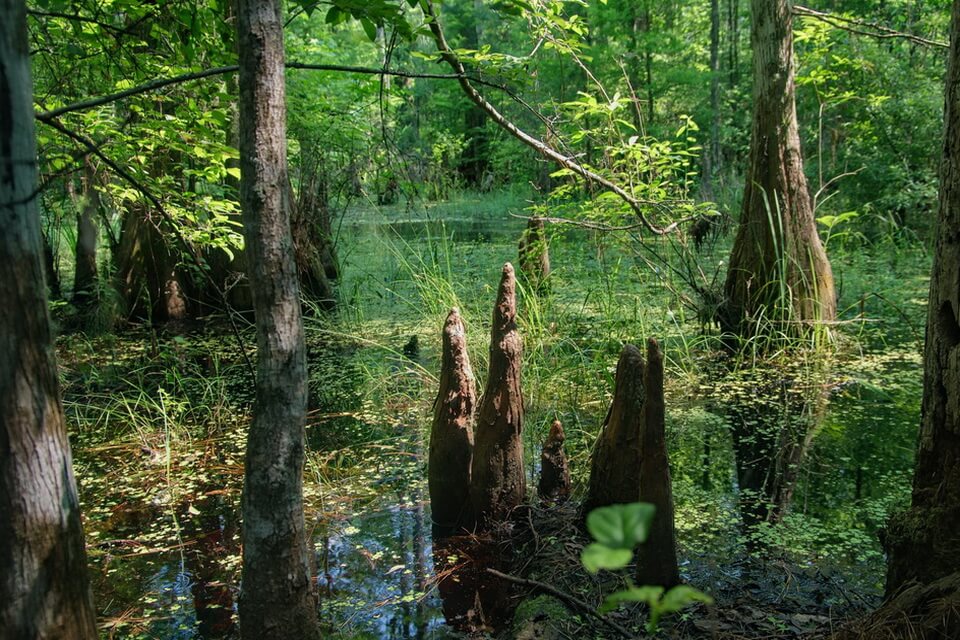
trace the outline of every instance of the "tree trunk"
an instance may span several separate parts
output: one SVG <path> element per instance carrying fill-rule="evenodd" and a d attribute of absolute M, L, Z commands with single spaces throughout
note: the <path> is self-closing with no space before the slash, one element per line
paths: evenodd
<path fill-rule="evenodd" d="M 469 524 L 471 470 L 474 442 L 473 426 L 476 403 L 476 390 L 474 377 L 467 352 L 464 326 L 457 309 L 452 309 L 447 317 L 443 331 L 440 382 L 430 439 L 428 470 L 428 483 L 435 536 L 451 534 L 457 527 Z"/>
<path fill-rule="evenodd" d="M 706 192 L 710 194 L 710 199 L 714 198 L 716 176 L 721 172 L 720 131 L 721 114 L 720 109 L 720 79 L 719 58 L 720 36 L 720 7 L 719 0 L 711 0 L 710 61 L 710 93 L 711 115 L 710 142 L 708 148 L 705 152 L 706 166 L 704 171 L 706 183 Z"/>
<path fill-rule="evenodd" d="M 519 245 L 518 254 L 521 275 L 532 292 L 537 294 L 546 293 L 549 287 L 548 280 L 551 269 L 548 246 L 543 218 L 529 218 L 527 228 L 523 231 Z"/>
<path fill-rule="evenodd" d="M 281 6 L 277 0 L 240 0 L 238 4 L 238 38 L 240 57 L 240 118 L 241 202 L 257 330 L 258 360 L 254 416 L 248 436 L 242 504 L 243 518 L 242 590 L 238 604 L 243 639 L 318 638 L 316 601 L 309 568 L 310 545 L 304 522 L 302 492 L 307 384 L 306 356 L 297 273 L 290 230 L 290 207 L 286 152 L 284 62 Z"/>
<path fill-rule="evenodd" d="M 471 497 L 475 516 L 480 524 L 506 519 L 513 508 L 525 500 L 526 488 L 523 460 L 522 428 L 524 411 L 521 387 L 521 372 L 522 344 L 516 323 L 515 276 L 513 266 L 506 262 L 503 269 L 493 316 L 488 377 L 477 420 L 472 475 Z"/>
<path fill-rule="evenodd" d="M 288 182 L 287 188 L 290 207 L 290 223 L 295 261 L 301 289 L 305 295 L 314 300 L 325 310 L 332 311 L 336 306 L 335 292 L 327 276 L 322 249 L 325 242 L 311 206 L 311 199 L 302 193 L 299 203 L 295 197 L 292 187 Z"/>
<path fill-rule="evenodd" d="M 0 0 L 0 298 L 5 302 L 0 309 L 0 637 L 25 640 L 45 638 L 92 639 L 97 637 L 92 599 L 88 581 L 84 541 L 69 444 L 59 391 L 44 279 L 43 254 L 37 198 L 37 168 L 25 4 L 16 0 Z"/>
<path fill-rule="evenodd" d="M 740 224 L 732 251 L 725 287 L 726 300 L 720 319 L 723 330 L 747 337 L 774 328 L 796 334 L 813 323 L 833 321 L 836 314 L 836 302 L 831 268 L 817 232 L 801 154 L 795 104 L 791 0 L 753 0 L 752 38 L 754 61 L 754 109 L 749 168 L 747 175 Z"/>
<path fill-rule="evenodd" d="M 641 353 L 634 345 L 626 344 L 622 350 L 617 367 L 613 399 L 600 435 L 593 451 L 588 495 L 583 507 L 584 513 L 603 506 L 636 502 L 639 498 L 640 490 L 641 432 L 643 422 L 644 382 L 645 363 Z"/>
<path fill-rule="evenodd" d="M 81 310 L 87 310 L 96 303 L 98 296 L 97 267 L 97 248 L 99 232 L 97 221 L 101 204 L 100 195 L 96 187 L 96 172 L 91 156 L 84 157 L 84 190 L 77 216 L 77 235 L 75 255 L 75 272 L 73 294 L 73 303 Z"/>
<path fill-rule="evenodd" d="M 559 420 L 553 420 L 548 437 L 543 446 L 541 457 L 541 469 L 538 493 L 542 502 L 551 503 L 563 502 L 569 498 L 571 491 L 571 480 L 568 462 L 563 446 L 565 435 Z"/>
<path fill-rule="evenodd" d="M 891 520 L 886 533 L 885 545 L 888 551 L 887 596 L 892 595 L 912 581 L 928 584 L 960 571 L 960 467 L 960 323 L 960 213 L 960 0 L 953 0 L 950 54 L 946 82 L 945 117 L 946 124 L 941 165 L 938 231 L 930 288 L 924 359 L 924 387 L 921 425 L 911 507 Z"/>
<path fill-rule="evenodd" d="M 655 339 L 649 339 L 647 346 L 647 359 L 644 380 L 645 402 L 644 400 L 640 472 L 640 501 L 655 505 L 656 510 L 647 541 L 638 548 L 637 571 L 637 582 L 642 585 L 646 584 L 663 586 L 668 588 L 680 582 L 676 553 L 674 507 L 671 478 L 665 436 L 664 377 L 663 353 Z"/>

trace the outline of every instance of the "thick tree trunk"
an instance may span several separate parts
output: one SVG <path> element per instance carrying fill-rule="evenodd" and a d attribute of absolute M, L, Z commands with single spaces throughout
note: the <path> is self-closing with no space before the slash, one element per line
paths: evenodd
<path fill-rule="evenodd" d="M 314 211 L 310 210 L 309 199 L 302 196 L 298 203 L 292 188 L 288 183 L 288 199 L 290 203 L 290 222 L 295 260 L 301 289 L 304 294 L 315 301 L 325 310 L 332 311 L 336 306 L 335 292 L 328 278 L 322 250 L 325 241 L 322 236 L 319 225 L 313 217 Z"/>
<path fill-rule="evenodd" d="M 97 250 L 99 231 L 97 221 L 100 213 L 101 201 L 99 192 L 96 188 L 96 170 L 89 155 L 84 158 L 84 190 L 77 216 L 77 235 L 75 255 L 75 272 L 73 294 L 73 302 L 80 310 L 85 310 L 95 304 L 98 297 L 97 264 Z"/>
<path fill-rule="evenodd" d="M 307 405 L 307 369 L 298 280 L 290 229 L 290 208 L 286 153 L 284 59 L 281 8 L 277 0 L 238 0 L 238 39 L 240 55 L 240 119 L 241 201 L 257 330 L 258 360 L 254 416 L 248 436 L 243 499 L 243 571 L 239 609 L 242 638 L 260 640 L 276 638 L 318 638 L 316 601 L 309 568 L 310 545 L 304 522 L 302 495 L 305 417 Z"/>
<path fill-rule="evenodd" d="M 435 535 L 447 535 L 458 528 L 469 524 L 471 470 L 474 442 L 473 426 L 476 403 L 476 386 L 467 351 L 464 326 L 457 309 L 451 309 L 443 329 L 440 383 L 438 396 L 435 402 L 433 423 L 430 439 L 428 470 L 428 482 Z"/>
<path fill-rule="evenodd" d="M 638 502 L 640 491 L 641 434 L 643 419 L 645 362 L 641 353 L 634 345 L 626 344 L 622 350 L 617 367 L 613 399 L 602 430 L 593 451 L 588 496 L 583 506 L 584 514 L 595 508 L 614 504 Z"/>
<path fill-rule="evenodd" d="M 926 584 L 960 571 L 960 450 L 960 233 L 960 68 L 960 0 L 953 0 L 950 55 L 946 81 L 945 117 L 946 125 L 941 165 L 938 231 L 930 288 L 924 359 L 924 388 L 921 425 L 911 507 L 908 511 L 892 519 L 887 529 L 885 543 L 889 555 L 886 591 L 890 596 L 913 580 Z"/>
<path fill-rule="evenodd" d="M 833 321 L 837 312 L 832 270 L 817 233 L 811 201 L 803 168 L 795 105 L 792 21 L 792 0 L 753 0 L 752 38 L 754 61 L 754 107 L 750 157 L 739 229 L 734 243 L 725 286 L 726 302 L 719 318 L 725 330 L 745 337 L 771 326 L 795 335 L 812 323 Z"/>
<path fill-rule="evenodd" d="M 0 637 L 14 639 L 95 639 L 97 635 L 88 578 L 82 527 L 65 421 L 60 400 L 44 280 L 43 253 L 37 204 L 37 168 L 25 4 L 17 0 L 0 0 L 0 297 L 4 302 L 0 309 Z"/>
<path fill-rule="evenodd" d="M 554 503 L 566 501 L 569 497 L 571 492 L 571 480 L 568 462 L 563 446 L 565 436 L 560 420 L 554 420 L 551 426 L 548 437 L 543 446 L 541 457 L 541 468 L 538 492 L 541 501 L 548 503 Z"/>
<path fill-rule="evenodd" d="M 512 509 L 524 502 L 526 491 L 523 457 L 522 428 L 524 411 L 521 384 L 522 343 L 516 324 L 515 276 L 513 266 L 506 262 L 503 269 L 493 316 L 488 377 L 477 419 L 472 474 L 471 496 L 475 517 L 480 524 L 506 519 Z"/>
<path fill-rule="evenodd" d="M 647 345 L 647 359 L 644 380 L 645 402 L 644 400 L 640 474 L 640 501 L 655 505 L 656 510 L 647 541 L 638 548 L 637 571 L 637 583 L 670 587 L 680 583 L 676 552 L 674 508 L 671 478 L 665 435 L 664 378 L 664 363 L 663 354 L 656 340 L 650 338 Z"/>

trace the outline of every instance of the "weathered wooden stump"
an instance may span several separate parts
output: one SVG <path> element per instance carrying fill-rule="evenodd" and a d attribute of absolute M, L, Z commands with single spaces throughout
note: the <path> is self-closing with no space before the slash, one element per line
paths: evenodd
<path fill-rule="evenodd" d="M 665 437 L 664 372 L 663 353 L 655 339 L 651 338 L 647 344 L 647 364 L 644 379 L 645 400 L 643 414 L 640 474 L 640 501 L 655 505 L 656 510 L 647 542 L 639 547 L 637 565 L 637 583 L 671 587 L 680 582 L 677 563 L 674 521 L 674 508 L 671 479 Z"/>
<path fill-rule="evenodd" d="M 458 527 L 469 525 L 471 471 L 474 443 L 473 423 L 476 404 L 476 391 L 475 382 L 466 347 L 465 330 L 458 309 L 454 308 L 448 314 L 443 331 L 439 393 L 435 402 L 428 461 L 428 482 L 435 535 L 442 536 L 452 534 Z"/>
<path fill-rule="evenodd" d="M 528 221 L 527 226 L 521 236 L 518 252 L 520 271 L 529 287 L 536 293 L 545 293 L 548 289 L 548 279 L 551 270 L 548 246 L 546 240 L 545 225 L 542 218 L 531 217 Z"/>
<path fill-rule="evenodd" d="M 493 319 L 488 376 L 477 419 L 472 474 L 471 497 L 477 523 L 483 525 L 492 521 L 506 519 L 512 509 L 524 501 L 526 491 L 521 434 L 523 421 L 523 402 L 520 379 L 522 345 L 516 323 L 515 276 L 513 266 L 507 262 L 503 268 Z"/>
<path fill-rule="evenodd" d="M 561 502 L 568 499 L 571 491 L 571 482 L 568 462 L 563 447 L 565 436 L 560 420 L 553 420 L 548 437 L 543 446 L 541 457 L 541 470 L 538 491 L 541 500 L 545 502 Z"/>
<path fill-rule="evenodd" d="M 584 515 L 594 508 L 610 505 L 637 502 L 640 494 L 641 431 L 643 420 L 644 388 L 644 373 L 645 365 L 642 354 L 634 345 L 626 344 L 623 348 L 618 362 L 615 380 L 614 396 L 603 427 L 593 452 L 588 494 L 583 506 Z"/>

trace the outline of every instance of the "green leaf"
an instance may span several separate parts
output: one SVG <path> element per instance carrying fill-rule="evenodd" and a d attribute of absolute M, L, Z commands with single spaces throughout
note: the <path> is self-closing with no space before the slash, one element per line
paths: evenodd
<path fill-rule="evenodd" d="M 663 597 L 659 605 L 659 609 L 664 613 L 670 613 L 679 611 L 691 604 L 697 602 L 702 602 L 706 604 L 713 604 L 713 599 L 708 595 L 694 588 L 687 585 L 678 585 L 669 590 Z"/>
<path fill-rule="evenodd" d="M 376 41 L 377 35 L 377 26 L 369 19 L 365 17 L 361 17 L 360 21 L 367 36 L 372 42 Z"/>
<path fill-rule="evenodd" d="M 587 518 L 587 528 L 593 537 L 602 544 L 615 549 L 632 549 L 646 540 L 655 511 L 655 507 L 651 504 L 638 502 L 627 504 L 618 504 L 599 508 L 591 511 Z"/>
<path fill-rule="evenodd" d="M 664 591 L 664 587 L 654 586 L 642 586 L 640 587 L 634 587 L 613 593 L 607 596 L 599 609 L 601 613 L 605 613 L 615 609 L 622 603 L 627 602 L 644 602 L 654 609 Z"/>
<path fill-rule="evenodd" d="M 633 557 L 633 551 L 625 549 L 617 549 L 611 548 L 599 543 L 592 543 L 585 548 L 581 555 L 581 560 L 585 568 L 591 573 L 596 574 L 602 569 L 612 570 L 621 568 L 627 565 Z"/>

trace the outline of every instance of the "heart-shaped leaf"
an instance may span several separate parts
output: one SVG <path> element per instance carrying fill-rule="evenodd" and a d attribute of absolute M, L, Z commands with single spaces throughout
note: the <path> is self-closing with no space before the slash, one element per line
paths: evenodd
<path fill-rule="evenodd" d="M 621 568 L 627 565 L 631 560 L 633 556 L 633 550 L 611 548 L 599 543 L 594 543 L 587 546 L 583 551 L 581 555 L 581 559 L 584 566 L 589 572 L 596 574 L 601 569 L 613 570 Z"/>
<path fill-rule="evenodd" d="M 655 511 L 655 507 L 651 504 L 638 502 L 627 504 L 617 504 L 599 508 L 591 511 L 587 518 L 587 528 L 596 541 L 610 548 L 631 550 L 646 540 Z"/>

